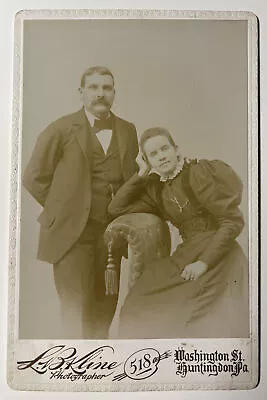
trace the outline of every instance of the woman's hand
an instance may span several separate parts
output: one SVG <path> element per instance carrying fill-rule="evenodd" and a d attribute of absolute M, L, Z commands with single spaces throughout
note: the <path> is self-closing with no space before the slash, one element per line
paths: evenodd
<path fill-rule="evenodd" d="M 142 155 L 142 154 L 139 153 L 136 159 L 136 161 L 139 167 L 139 170 L 138 175 L 142 177 L 147 176 L 149 174 L 150 168 L 146 161 L 144 159 Z"/>
<path fill-rule="evenodd" d="M 195 280 L 197 279 L 207 271 L 208 267 L 209 266 L 205 263 L 201 261 L 196 261 L 198 262 L 195 262 L 186 266 L 183 271 L 181 275 L 185 280 Z"/>

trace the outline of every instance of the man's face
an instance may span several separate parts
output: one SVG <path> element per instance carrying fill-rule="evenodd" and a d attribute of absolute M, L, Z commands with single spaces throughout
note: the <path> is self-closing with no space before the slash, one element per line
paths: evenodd
<path fill-rule="evenodd" d="M 85 77 L 84 87 L 81 88 L 81 95 L 84 106 L 91 113 L 98 118 L 103 118 L 107 116 L 113 103 L 115 92 L 113 80 L 110 75 L 100 75 L 97 73 Z"/>
<path fill-rule="evenodd" d="M 162 176 L 164 177 L 169 176 L 173 172 L 174 172 L 176 168 L 178 163 L 177 152 L 177 148 L 172 145 L 167 137 L 159 135 L 148 139 L 144 144 L 144 149 L 148 162 L 152 168 Z"/>

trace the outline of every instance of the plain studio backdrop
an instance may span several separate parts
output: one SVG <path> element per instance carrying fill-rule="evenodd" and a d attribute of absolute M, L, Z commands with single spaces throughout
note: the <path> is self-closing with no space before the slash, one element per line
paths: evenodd
<path fill-rule="evenodd" d="M 51 121 L 82 108 L 78 90 L 82 73 L 89 66 L 102 65 L 111 69 L 115 78 L 116 95 L 113 110 L 118 116 L 135 123 L 139 135 L 147 128 L 154 126 L 167 127 L 173 135 L 183 155 L 194 158 L 221 159 L 230 164 L 240 176 L 244 184 L 244 193 L 241 207 L 246 223 L 248 222 L 247 173 L 248 164 L 247 115 L 247 21 L 147 20 L 84 20 L 78 21 L 40 20 L 24 22 L 22 155 L 21 168 L 22 174 L 29 160 L 38 135 Z M 20 252 L 19 337 L 23 339 L 60 338 L 61 329 L 58 298 L 54 286 L 52 266 L 36 259 L 39 230 L 37 219 L 41 209 L 33 198 L 22 187 L 21 194 L 21 233 Z M 238 240 L 248 255 L 248 228 L 247 223 Z"/>

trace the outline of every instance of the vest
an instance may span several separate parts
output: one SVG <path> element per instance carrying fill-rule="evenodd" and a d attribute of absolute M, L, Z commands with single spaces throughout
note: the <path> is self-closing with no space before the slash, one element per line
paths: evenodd
<path fill-rule="evenodd" d="M 119 151 L 115 133 L 113 128 L 112 136 L 106 155 L 95 133 L 91 132 L 92 138 L 91 142 L 92 144 L 92 159 L 91 168 L 92 190 L 92 195 L 91 208 L 89 218 L 100 222 L 106 225 L 111 219 L 108 214 L 107 209 L 112 197 L 123 183 L 123 179 Z"/>

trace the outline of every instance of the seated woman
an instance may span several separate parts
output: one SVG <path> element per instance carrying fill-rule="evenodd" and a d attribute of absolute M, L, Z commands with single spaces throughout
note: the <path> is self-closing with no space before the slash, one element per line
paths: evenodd
<path fill-rule="evenodd" d="M 144 272 L 129 293 L 121 310 L 119 326 L 119 338 L 168 338 L 211 337 L 249 337 L 248 292 L 248 262 L 236 239 L 242 230 L 244 224 L 242 215 L 239 209 L 242 193 L 242 183 L 236 174 L 228 165 L 221 161 L 194 160 L 182 159 L 170 134 L 165 128 L 152 128 L 145 131 L 140 140 L 140 147 L 143 154 L 144 165 L 140 167 L 139 173 L 133 176 L 117 193 L 110 204 L 109 212 L 114 216 L 130 213 L 143 212 L 154 213 L 169 221 L 178 228 L 182 241 L 172 255 L 144 266 Z"/>

